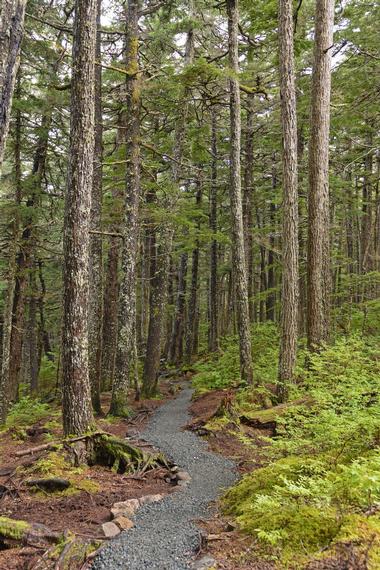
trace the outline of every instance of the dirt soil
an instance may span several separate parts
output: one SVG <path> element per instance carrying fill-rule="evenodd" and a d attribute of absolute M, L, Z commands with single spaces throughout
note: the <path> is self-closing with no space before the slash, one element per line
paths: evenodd
<path fill-rule="evenodd" d="M 168 494 L 176 488 L 165 480 L 168 476 L 168 471 L 163 468 L 152 470 L 142 475 L 131 475 L 114 473 L 111 469 L 99 466 L 88 467 L 79 478 L 98 486 L 99 492 L 80 491 L 74 494 L 33 492 L 24 485 L 24 480 L 31 476 L 30 469 L 37 460 L 45 458 L 50 454 L 48 450 L 19 457 L 15 453 L 48 443 L 47 436 L 50 440 L 59 441 L 63 433 L 59 426 L 60 418 L 54 415 L 38 422 L 28 429 L 29 434 L 24 441 L 17 438 L 18 430 L 12 430 L 0 435 L 0 484 L 7 488 L 7 492 L 0 497 L 0 515 L 29 522 L 42 524 L 54 531 L 69 531 L 81 537 L 105 539 L 100 525 L 110 519 L 110 509 L 113 503 L 150 494 Z M 104 418 L 97 421 L 99 428 L 121 438 L 127 438 L 132 445 L 141 446 L 144 451 L 149 451 L 149 447 L 137 438 L 153 411 L 176 392 L 172 382 L 162 385 L 162 399 L 134 401 L 132 398 L 129 405 L 134 412 L 133 418 L 108 421 Z M 45 549 L 26 547 L 1 550 L 0 544 L 0 570 L 29 570 L 42 555 Z M 51 419 L 55 420 L 56 427 L 49 429 L 49 434 L 41 433 L 46 423 Z M 105 394 L 102 398 L 102 407 L 106 411 L 109 405 L 110 395 Z"/>

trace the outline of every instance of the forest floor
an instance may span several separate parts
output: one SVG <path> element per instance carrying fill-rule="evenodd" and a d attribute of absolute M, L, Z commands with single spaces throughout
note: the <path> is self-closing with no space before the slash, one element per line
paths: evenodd
<path fill-rule="evenodd" d="M 168 469 L 159 468 L 148 471 L 141 476 L 116 473 L 107 467 L 97 465 L 83 469 L 69 470 L 58 453 L 45 450 L 19 455 L 50 441 L 59 441 L 62 437 L 60 410 L 58 409 L 24 429 L 14 426 L 0 436 L 0 516 L 44 525 L 53 531 L 69 531 L 77 536 L 105 540 L 101 524 L 110 520 L 110 509 L 115 502 L 138 498 L 146 495 L 157 494 L 165 495 L 173 491 L 175 487 L 168 480 Z M 162 389 L 163 400 L 152 400 L 130 401 L 130 407 L 133 412 L 131 419 L 98 419 L 97 423 L 99 428 L 118 437 L 125 438 L 138 448 L 141 444 L 144 451 L 152 449 L 138 439 L 138 435 L 156 408 L 165 400 L 172 397 L 170 393 L 170 384 L 165 384 Z M 30 570 L 40 560 L 46 548 L 26 546 L 2 550 L 0 545 L 0 570 Z M 37 475 L 68 477 L 73 485 L 64 492 L 48 493 L 42 490 L 36 492 L 26 486 L 26 480 Z M 102 399 L 103 410 L 108 409 L 110 396 L 106 394 Z"/>
<path fill-rule="evenodd" d="M 60 464 L 59 456 L 47 450 L 19 455 L 50 440 L 58 440 L 62 435 L 59 409 L 21 431 L 17 428 L 11 428 L 0 436 L 0 489 L 3 493 L 0 499 L 0 515 L 43 525 L 56 532 L 70 532 L 80 537 L 105 541 L 102 530 L 102 524 L 110 520 L 110 509 L 115 502 L 159 494 L 165 497 L 175 491 L 184 493 L 170 479 L 170 470 L 163 468 L 153 469 L 140 476 L 115 473 L 107 467 L 95 466 L 71 472 L 73 489 L 57 493 L 35 492 L 24 485 L 28 478 L 38 473 L 65 475 L 65 467 Z M 154 412 L 163 404 L 171 406 L 170 400 L 180 401 L 179 427 L 185 438 L 182 463 L 188 463 L 188 453 L 193 453 L 199 462 L 198 450 L 186 449 L 187 435 L 199 442 L 208 455 L 215 457 L 212 463 L 217 465 L 216 473 L 222 469 L 223 457 L 227 458 L 227 472 L 231 470 L 228 459 L 232 459 L 240 475 L 262 465 L 260 450 L 263 445 L 262 435 L 270 435 L 270 430 L 256 430 L 246 425 L 246 435 L 254 444 L 248 446 L 235 435 L 233 425 L 211 430 L 207 427 L 230 396 L 226 390 L 216 390 L 203 395 L 190 402 L 190 396 L 173 398 L 179 389 L 178 381 L 166 381 L 161 388 L 162 398 L 137 402 L 129 401 L 134 415 L 129 419 L 98 419 L 99 428 L 122 438 L 127 437 L 130 442 L 146 451 L 152 449 L 147 442 L 146 434 L 140 435 L 157 416 Z M 233 483 L 236 474 L 214 482 L 212 489 L 199 498 L 200 510 L 190 508 L 189 515 L 198 525 L 197 549 L 200 568 L 207 567 L 207 559 L 216 560 L 219 568 L 227 570 L 266 570 L 273 567 L 264 561 L 256 560 L 252 553 L 252 540 L 242 535 L 215 508 L 213 513 L 204 508 L 217 493 L 216 486 L 226 486 Z M 9 549 L 0 550 L 0 570 L 30 570 L 37 568 L 47 548 L 24 545 Z M 208 474 L 194 473 L 194 479 L 198 479 L 199 487 L 194 492 L 201 496 L 207 486 Z M 185 510 L 182 496 L 173 507 L 175 519 L 179 510 Z M 119 567 L 115 561 L 98 567 L 110 570 Z M 104 409 L 108 409 L 109 397 L 106 393 L 102 401 Z M 170 456 L 172 450 L 168 446 L 162 450 Z M 149 563 L 135 568 L 154 568 Z M 189 502 L 193 505 L 196 500 L 191 496 Z M 121 542 L 117 539 L 110 544 L 114 545 Z M 191 472 L 193 465 L 185 466 Z M 134 533 L 122 533 L 124 537 Z M 85 566 L 79 564 L 76 568 L 89 567 Z M 191 432 L 195 432 L 200 437 L 195 437 Z M 207 444 L 199 440 L 206 439 Z M 213 453 L 208 454 L 207 448 Z"/>

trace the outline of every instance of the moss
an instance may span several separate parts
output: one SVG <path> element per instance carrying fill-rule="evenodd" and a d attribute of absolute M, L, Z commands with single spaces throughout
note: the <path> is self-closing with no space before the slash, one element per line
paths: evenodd
<path fill-rule="evenodd" d="M 30 524 L 24 521 L 10 519 L 6 517 L 0 517 L 0 535 L 6 538 L 14 539 L 18 540 L 22 539 L 25 534 L 30 528 Z"/>
<path fill-rule="evenodd" d="M 354 543 L 358 554 L 366 556 L 368 570 L 378 570 L 380 567 L 380 518 L 379 514 L 372 516 L 368 516 L 357 514 L 353 514 L 345 518 L 339 532 L 333 542 L 333 546 L 342 542 L 345 543 L 349 542 Z"/>
<path fill-rule="evenodd" d="M 30 471 L 35 473 L 36 471 L 42 475 L 46 475 L 50 477 L 60 477 L 64 476 L 68 478 L 71 475 L 77 475 L 83 472 L 83 469 L 73 466 L 65 457 L 61 451 L 51 451 L 47 456 L 40 459 L 34 464 Z"/>

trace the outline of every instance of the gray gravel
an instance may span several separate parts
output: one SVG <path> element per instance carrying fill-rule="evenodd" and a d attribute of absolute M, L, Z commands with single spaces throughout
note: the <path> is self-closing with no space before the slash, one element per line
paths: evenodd
<path fill-rule="evenodd" d="M 141 507 L 136 514 L 135 519 L 136 526 L 128 531 L 124 532 L 102 549 L 92 565 L 92 570 L 185 570 L 192 567 L 192 560 L 200 545 L 201 533 L 193 521 L 210 514 L 210 502 L 217 498 L 222 489 L 232 485 L 237 477 L 233 462 L 207 451 L 207 444 L 194 434 L 181 429 L 189 420 L 188 409 L 191 399 L 192 391 L 186 387 L 176 399 L 168 402 L 158 409 L 142 435 L 143 439 L 160 449 L 181 468 L 189 472 L 192 478 L 189 484 L 166 497 L 162 501 Z"/>

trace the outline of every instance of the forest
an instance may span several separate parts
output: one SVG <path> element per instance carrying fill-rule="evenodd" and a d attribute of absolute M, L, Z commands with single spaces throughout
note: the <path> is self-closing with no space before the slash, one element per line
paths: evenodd
<path fill-rule="evenodd" d="M 380 31 L 380 3 L 372 0 L 0 0 L 0 570 L 380 570 Z"/>

